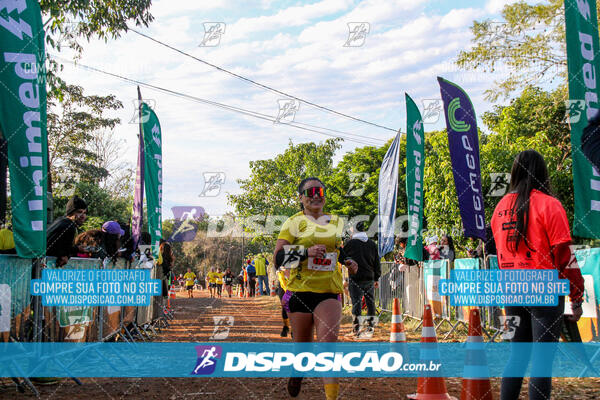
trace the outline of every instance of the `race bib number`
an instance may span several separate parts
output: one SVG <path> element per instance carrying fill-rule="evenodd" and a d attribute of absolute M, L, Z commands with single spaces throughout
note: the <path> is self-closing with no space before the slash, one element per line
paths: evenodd
<path fill-rule="evenodd" d="M 318 271 L 334 271 L 337 265 L 337 252 L 333 252 L 329 253 L 326 253 L 324 258 L 308 257 L 308 269 Z"/>
<path fill-rule="evenodd" d="M 283 247 L 285 255 L 281 267 L 285 269 L 291 269 L 298 268 L 299 266 L 302 254 L 304 251 L 304 246 L 300 245 L 284 245 Z"/>

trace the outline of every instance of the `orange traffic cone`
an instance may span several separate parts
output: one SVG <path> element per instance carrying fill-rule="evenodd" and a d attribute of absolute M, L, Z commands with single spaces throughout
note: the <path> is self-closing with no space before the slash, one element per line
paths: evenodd
<path fill-rule="evenodd" d="M 448 394 L 445 383 L 444 378 L 440 377 L 419 377 L 418 382 L 417 393 L 406 396 L 410 399 L 421 400 L 456 400 L 456 398 Z M 437 361 L 439 364 L 439 358 L 431 355 L 438 352 L 435 328 L 433 324 L 432 310 L 430 304 L 426 304 L 424 307 L 422 335 L 421 343 L 435 343 L 435 347 L 428 346 L 426 349 L 422 349 L 420 358 L 422 362 L 428 361 L 432 362 Z"/>
<path fill-rule="evenodd" d="M 393 305 L 393 309 L 391 322 L 390 343 L 407 343 L 404 327 L 400 310 L 399 299 L 394 297 Z"/>
<path fill-rule="evenodd" d="M 176 294 L 173 285 L 171 285 L 168 291 L 167 304 L 167 308 L 171 308 L 170 301 L 170 299 L 174 299 L 176 298 Z"/>
<path fill-rule="evenodd" d="M 276 292 L 276 288 L 275 281 L 272 281 L 271 284 L 270 293 L 272 297 L 276 296 L 277 295 Z"/>
<path fill-rule="evenodd" d="M 242 285 L 238 285 L 238 289 L 237 287 L 238 292 L 238 296 L 239 298 L 243 298 L 243 295 L 242 290 L 243 286 Z"/>
<path fill-rule="evenodd" d="M 462 383 L 461 400 L 493 400 L 491 385 L 489 378 L 489 372 L 483 346 L 483 340 L 479 308 L 473 308 L 470 310 L 469 323 L 469 333 L 466 345 L 466 355 Z"/>

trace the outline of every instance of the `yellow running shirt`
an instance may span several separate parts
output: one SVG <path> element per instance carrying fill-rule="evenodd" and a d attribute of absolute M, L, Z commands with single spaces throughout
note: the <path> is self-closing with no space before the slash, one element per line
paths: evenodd
<path fill-rule="evenodd" d="M 194 281 L 196 277 L 195 273 L 191 272 L 187 272 L 184 276 L 184 278 L 186 281 L 186 286 L 192 286 L 194 285 Z"/>
<path fill-rule="evenodd" d="M 223 284 L 223 280 L 222 278 L 224 274 L 223 272 L 215 272 L 216 282 L 217 285 L 221 285 Z"/>
<path fill-rule="evenodd" d="M 216 272 L 209 272 L 208 275 L 209 283 L 216 283 Z"/>
<path fill-rule="evenodd" d="M 318 244 L 325 245 L 328 254 L 326 259 L 316 260 L 310 258 L 301 262 L 298 268 L 291 269 L 286 290 L 304 292 L 331 293 L 343 293 L 343 288 L 341 270 L 337 264 L 339 253 L 338 249 L 341 244 L 341 234 L 343 225 L 337 216 L 331 214 L 329 223 L 325 225 L 318 224 L 311 218 L 306 217 L 302 211 L 287 219 L 283 225 L 278 238 L 286 240 L 292 245 L 302 245 L 306 249 Z M 320 266 L 323 260 L 327 261 L 329 268 L 324 268 Z"/>

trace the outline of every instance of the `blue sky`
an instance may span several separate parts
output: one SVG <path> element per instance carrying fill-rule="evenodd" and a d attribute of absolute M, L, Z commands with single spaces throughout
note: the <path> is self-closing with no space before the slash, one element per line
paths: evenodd
<path fill-rule="evenodd" d="M 436 77 L 440 75 L 462 86 L 469 94 L 479 115 L 493 106 L 483 99 L 483 92 L 502 75 L 458 70 L 453 63 L 460 51 L 469 48 L 472 35 L 469 29 L 474 19 L 500 20 L 499 12 L 506 1 L 495 0 L 477 1 L 376 0 L 366 1 L 331 0 L 304 2 L 286 1 L 210 2 L 158 0 L 150 8 L 156 20 L 143 32 L 195 56 L 277 89 L 347 114 L 395 129 L 405 130 L 404 92 L 409 93 L 421 108 L 424 100 L 440 98 Z M 142 88 L 143 98 L 152 100 L 163 130 L 163 218 L 172 218 L 171 206 L 202 205 L 210 215 L 219 215 L 231 210 L 225 194 L 240 192 L 236 179 L 249 177 L 249 161 L 270 158 L 284 151 L 289 142 L 324 141 L 326 136 L 242 115 Z M 283 96 L 263 90 L 222 73 L 130 32 L 117 40 L 86 42 L 81 63 L 198 97 L 276 116 Z M 122 121 L 115 135 L 127 143 L 122 157 L 135 164 L 137 125 L 128 123 L 134 114 L 135 85 L 67 65 L 64 79 L 84 87 L 87 94 L 115 94 L 126 106 L 118 115 Z M 336 158 L 366 143 L 377 147 L 394 136 L 393 132 L 353 121 L 301 104 L 294 121 L 365 136 L 360 143 L 345 141 Z M 214 197 L 199 197 L 204 187 L 204 172 L 223 172 L 226 178 L 221 194 Z M 205 22 L 224 22 L 225 31 L 216 47 L 201 47 Z M 370 30 L 361 46 L 343 47 L 348 38 L 350 22 L 367 22 Z M 425 126 L 426 131 L 443 128 L 443 119 Z"/>

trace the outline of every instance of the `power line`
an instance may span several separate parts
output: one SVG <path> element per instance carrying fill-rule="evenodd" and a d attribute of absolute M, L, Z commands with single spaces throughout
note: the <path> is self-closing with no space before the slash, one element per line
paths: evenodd
<path fill-rule="evenodd" d="M 74 62 L 55 55 L 50 55 L 60 61 L 84 68 L 85 69 L 117 78 L 153 90 L 159 91 L 174 96 L 217 107 L 226 110 L 235 112 L 281 125 L 287 125 L 302 130 L 312 132 L 331 137 L 338 138 L 362 144 L 380 146 L 380 142 L 376 144 L 371 141 L 376 140 L 385 143 L 385 140 L 350 133 L 317 126 L 303 123 L 289 122 L 281 123 L 274 117 L 254 111 L 241 108 L 201 98 L 151 84 L 126 77 L 121 75 L 83 64 Z M 338 135 L 330 134 L 316 129 L 320 129 L 339 133 Z M 361 140 L 362 137 L 370 141 Z"/>
<path fill-rule="evenodd" d="M 192 55 L 186 52 L 136 30 L 128 27 L 128 30 L 181 54 L 232 76 L 262 88 L 287 97 L 297 100 L 306 104 L 333 114 L 347 118 L 373 126 L 395 132 L 399 130 L 382 125 L 343 113 L 337 111 L 327 107 L 323 106 L 317 104 L 292 95 L 269 86 L 245 77 Z"/>

